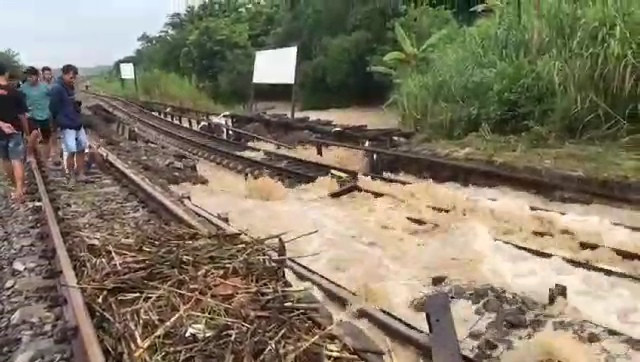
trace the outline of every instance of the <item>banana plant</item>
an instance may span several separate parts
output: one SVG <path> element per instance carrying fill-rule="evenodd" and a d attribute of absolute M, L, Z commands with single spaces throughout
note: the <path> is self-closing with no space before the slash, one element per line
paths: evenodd
<path fill-rule="evenodd" d="M 411 40 L 399 23 L 395 23 L 394 30 L 397 42 L 400 46 L 401 50 L 393 51 L 386 54 L 382 60 L 384 65 L 369 67 L 370 71 L 389 75 L 395 77 L 398 71 L 415 68 L 420 60 L 423 60 L 428 55 L 428 51 L 446 34 L 446 28 L 428 38 L 419 48 L 415 42 Z"/>

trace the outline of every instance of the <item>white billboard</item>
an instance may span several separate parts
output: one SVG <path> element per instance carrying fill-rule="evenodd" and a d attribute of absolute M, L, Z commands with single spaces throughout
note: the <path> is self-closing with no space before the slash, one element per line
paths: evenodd
<path fill-rule="evenodd" d="M 297 53 L 297 46 L 291 47 L 266 50 L 256 52 L 255 56 L 253 78 L 253 83 L 260 84 L 295 84 L 296 75 Z"/>
<path fill-rule="evenodd" d="M 135 79 L 135 74 L 134 65 L 131 63 L 120 63 L 119 68 L 120 66 L 120 73 L 121 79 Z"/>

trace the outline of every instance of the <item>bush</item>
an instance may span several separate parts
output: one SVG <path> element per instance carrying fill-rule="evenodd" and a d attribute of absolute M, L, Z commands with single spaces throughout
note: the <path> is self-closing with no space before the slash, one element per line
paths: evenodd
<path fill-rule="evenodd" d="M 321 46 L 319 56 L 312 61 L 303 64 L 301 72 L 301 90 L 303 102 L 303 108 L 323 108 L 331 106 L 348 106 L 355 102 L 383 98 L 388 89 L 385 84 L 375 79 L 373 75 L 367 71 L 370 56 L 373 52 L 373 42 L 369 33 L 362 31 L 357 31 L 349 35 L 343 35 L 325 40 Z"/>
<path fill-rule="evenodd" d="M 497 8 L 491 17 L 479 20 L 473 27 L 461 27 L 452 22 L 443 22 L 440 11 L 422 10 L 415 22 L 437 24 L 448 31 L 415 66 L 396 73 L 397 82 L 392 101 L 402 111 L 404 123 L 422 128 L 433 134 L 450 138 L 459 138 L 473 132 L 493 132 L 499 134 L 517 134 L 540 128 L 548 129 L 560 137 L 580 139 L 599 139 L 625 136 L 638 127 L 639 71 L 636 62 L 640 48 L 640 8 L 632 3 L 611 0 L 541 0 L 540 12 L 535 10 L 533 3 L 523 2 L 523 16 L 518 16 L 515 5 L 509 3 Z M 419 38 L 426 27 L 419 26 L 410 33 Z"/>

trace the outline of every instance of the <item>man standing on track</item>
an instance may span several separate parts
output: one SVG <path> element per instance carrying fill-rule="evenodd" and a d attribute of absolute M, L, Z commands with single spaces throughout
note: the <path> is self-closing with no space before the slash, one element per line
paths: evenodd
<path fill-rule="evenodd" d="M 63 151 L 68 155 L 65 160 L 67 175 L 71 181 L 77 177 L 78 181 L 83 181 L 85 178 L 85 150 L 88 144 L 87 136 L 81 120 L 81 104 L 75 98 L 75 83 L 78 73 L 78 69 L 73 65 L 67 64 L 62 69 L 62 75 L 51 90 L 50 110 L 54 120 L 61 134 L 62 144 Z"/>
<path fill-rule="evenodd" d="M 53 121 L 50 124 L 50 128 L 51 132 L 50 141 L 49 145 L 50 151 L 49 159 L 52 164 L 58 164 L 60 159 L 60 155 L 61 153 L 58 140 L 59 140 L 59 136 L 56 125 Z M 55 84 L 52 69 L 47 66 L 41 68 L 42 82 L 47 86 L 50 91 Z"/>
<path fill-rule="evenodd" d="M 23 130 L 28 130 L 27 109 L 23 96 L 16 88 L 9 84 L 8 77 L 8 69 L 4 64 L 0 64 L 0 156 L 2 159 L 4 169 L 8 177 L 15 184 L 15 192 L 12 193 L 12 198 L 16 201 L 21 203 L 24 199 L 24 191 L 25 187 L 24 182 L 25 174 L 24 167 L 25 143 Z"/>
<path fill-rule="evenodd" d="M 30 127 L 35 127 L 40 132 L 34 132 L 29 135 L 29 142 L 30 154 L 37 152 L 37 146 L 40 136 L 45 143 L 45 150 L 43 159 L 49 158 L 50 154 L 49 144 L 51 136 L 49 102 L 49 90 L 46 84 L 40 82 L 38 69 L 34 67 L 29 67 L 24 71 L 28 81 L 20 87 L 20 91 L 26 96 L 26 103 L 29 110 L 29 123 Z"/>

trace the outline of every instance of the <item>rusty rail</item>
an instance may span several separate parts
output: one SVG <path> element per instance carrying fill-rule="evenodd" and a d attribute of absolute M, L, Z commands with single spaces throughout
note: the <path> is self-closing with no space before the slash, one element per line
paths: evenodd
<path fill-rule="evenodd" d="M 197 229 L 204 230 L 210 229 L 201 220 L 228 234 L 241 234 L 249 240 L 251 236 L 237 229 L 187 200 L 183 200 L 184 206 L 179 206 L 175 201 L 163 195 L 148 181 L 130 169 L 114 155 L 103 147 L 98 147 L 99 153 L 113 166 L 117 168 L 134 183 L 141 188 L 148 191 L 153 195 L 162 199 L 162 204 L 174 210 L 183 210 L 173 213 L 187 224 Z M 360 306 L 357 311 L 358 315 L 370 322 L 392 339 L 412 347 L 428 356 L 431 350 L 430 342 L 428 333 L 404 321 L 387 311 L 369 306 Z M 311 283 L 331 299 L 343 306 L 358 305 L 358 297 L 355 293 L 317 272 L 294 260 L 286 259 L 286 268 L 293 272 L 298 277 Z M 184 207 L 200 218 L 196 218 L 184 211 Z M 463 356 L 464 361 L 472 360 L 469 357 Z"/>
<path fill-rule="evenodd" d="M 58 288 L 60 292 L 67 299 L 65 314 L 71 325 L 77 326 L 78 332 L 72 343 L 75 360 L 90 362 L 106 362 L 94 327 L 85 302 L 79 287 L 73 267 L 56 218 L 56 214 L 49 198 L 44 180 L 36 163 L 31 161 L 31 169 L 35 177 L 42 204 L 43 210 L 49 231 L 51 241 L 56 251 L 56 261 L 61 271 L 60 282 Z"/>

